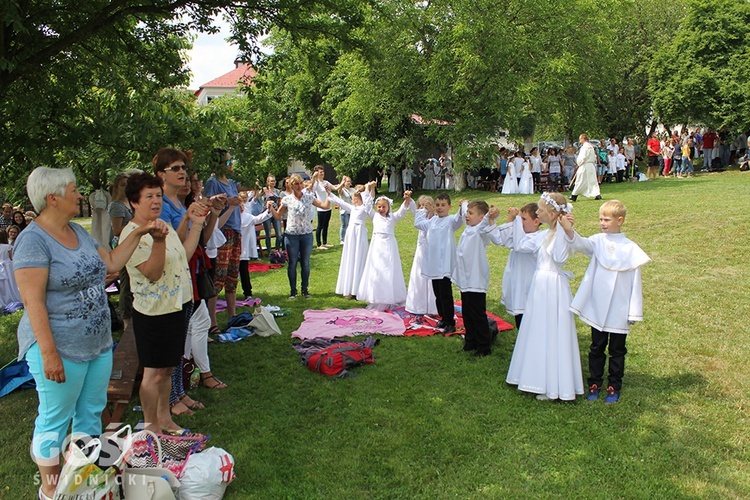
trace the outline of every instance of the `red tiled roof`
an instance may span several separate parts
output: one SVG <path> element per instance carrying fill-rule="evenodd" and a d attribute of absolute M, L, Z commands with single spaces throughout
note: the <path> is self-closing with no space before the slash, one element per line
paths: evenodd
<path fill-rule="evenodd" d="M 231 71 L 208 82 L 200 86 L 200 88 L 209 87 L 228 87 L 232 88 L 237 87 L 239 82 L 244 82 L 246 83 L 253 79 L 257 73 L 251 65 L 246 63 L 243 63 Z"/>
<path fill-rule="evenodd" d="M 413 123 L 417 125 L 441 125 L 439 126 L 454 125 L 451 123 L 446 121 L 434 119 L 425 120 L 422 116 L 415 114 L 411 114 L 410 117 Z"/>

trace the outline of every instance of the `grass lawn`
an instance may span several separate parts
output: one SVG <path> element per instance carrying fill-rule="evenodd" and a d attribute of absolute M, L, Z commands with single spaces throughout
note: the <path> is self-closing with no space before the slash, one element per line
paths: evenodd
<path fill-rule="evenodd" d="M 602 401 L 540 402 L 504 382 L 517 331 L 502 332 L 491 356 L 477 360 L 460 352 L 459 338 L 383 338 L 375 350 L 376 364 L 356 369 L 357 377 L 332 381 L 301 366 L 288 334 L 301 323 L 303 309 L 348 308 L 362 304 L 333 294 L 342 247 L 312 253 L 311 298 L 289 301 L 286 269 L 253 275 L 255 293 L 265 302 L 289 308 L 294 313 L 278 320 L 284 334 L 268 338 L 250 338 L 235 344 L 211 344 L 212 371 L 230 386 L 223 391 L 197 390 L 192 394 L 208 406 L 178 423 L 212 436 L 210 444 L 227 449 L 236 459 L 237 479 L 228 489 L 226 498 L 360 498 L 364 497 L 483 498 L 517 497 L 634 498 L 750 497 L 747 396 L 750 391 L 750 343 L 746 213 L 749 175 L 734 171 L 717 174 L 699 174 L 693 179 L 669 179 L 603 186 L 604 199 L 620 198 L 629 210 L 623 230 L 654 259 L 643 271 L 645 321 L 634 326 L 629 337 L 626 373 L 620 403 L 608 407 Z M 35 469 L 28 452 L 36 409 L 35 391 L 18 391 L 0 400 L 0 446 L 0 498 L 31 498 Z M 491 311 L 513 322 L 499 304 L 502 272 L 508 255 L 505 249 L 490 246 L 491 282 L 488 301 Z M 596 233 L 599 202 L 581 198 L 575 204 L 576 228 L 583 236 Z M 416 242 L 411 214 L 396 227 L 404 271 L 407 279 Z M 10 361 L 16 353 L 15 329 L 21 315 L 0 317 L 0 362 Z M 537 197 L 469 191 L 463 195 L 472 199 L 484 198 L 502 209 L 535 201 Z M 575 293 L 589 260 L 577 254 L 565 266 L 576 274 L 571 286 Z M 577 320 L 585 377 L 589 328 Z M 339 219 L 333 213 L 329 242 L 338 243 Z M 142 415 L 127 411 L 124 420 L 134 424 Z"/>

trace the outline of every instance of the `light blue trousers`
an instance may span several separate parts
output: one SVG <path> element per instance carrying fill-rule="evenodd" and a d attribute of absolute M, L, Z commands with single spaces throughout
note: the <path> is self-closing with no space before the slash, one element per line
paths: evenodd
<path fill-rule="evenodd" d="M 102 433 L 101 414 L 107 403 L 107 390 L 112 368 L 112 351 L 107 351 L 89 362 L 75 362 L 63 359 L 66 380 L 63 384 L 51 381 L 45 377 L 41 353 L 38 344 L 34 343 L 27 353 L 26 358 L 31 373 L 36 383 L 39 403 L 32 443 L 32 454 L 37 461 L 54 463 L 61 452 L 72 421 L 72 432 L 98 436 Z"/>

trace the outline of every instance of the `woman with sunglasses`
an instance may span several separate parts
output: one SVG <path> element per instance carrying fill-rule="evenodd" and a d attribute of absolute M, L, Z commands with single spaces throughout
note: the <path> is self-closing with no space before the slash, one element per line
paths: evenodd
<path fill-rule="evenodd" d="M 188 179 L 187 166 L 189 159 L 185 152 L 172 148 L 163 148 L 158 151 L 153 160 L 153 167 L 155 175 L 162 183 L 163 191 L 161 212 L 159 218 L 165 222 L 176 231 L 181 241 L 186 240 L 190 226 L 190 220 L 185 207 L 180 200 L 179 191 L 186 186 Z M 191 415 L 195 409 L 201 409 L 205 407 L 202 403 L 189 397 L 184 390 L 182 374 L 182 358 L 172 373 L 172 383 L 169 401 L 171 413 L 176 416 Z M 192 314 L 192 303 L 186 312 L 185 321 L 186 326 Z"/>

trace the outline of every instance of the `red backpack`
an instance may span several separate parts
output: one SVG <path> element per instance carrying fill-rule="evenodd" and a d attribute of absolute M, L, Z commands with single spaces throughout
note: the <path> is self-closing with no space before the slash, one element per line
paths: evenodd
<path fill-rule="evenodd" d="M 347 369 L 364 364 L 374 363 L 374 356 L 370 347 L 364 347 L 362 343 L 350 342 L 342 342 L 316 352 L 309 357 L 307 363 L 308 368 L 314 371 L 330 376 L 345 374 Z"/>

